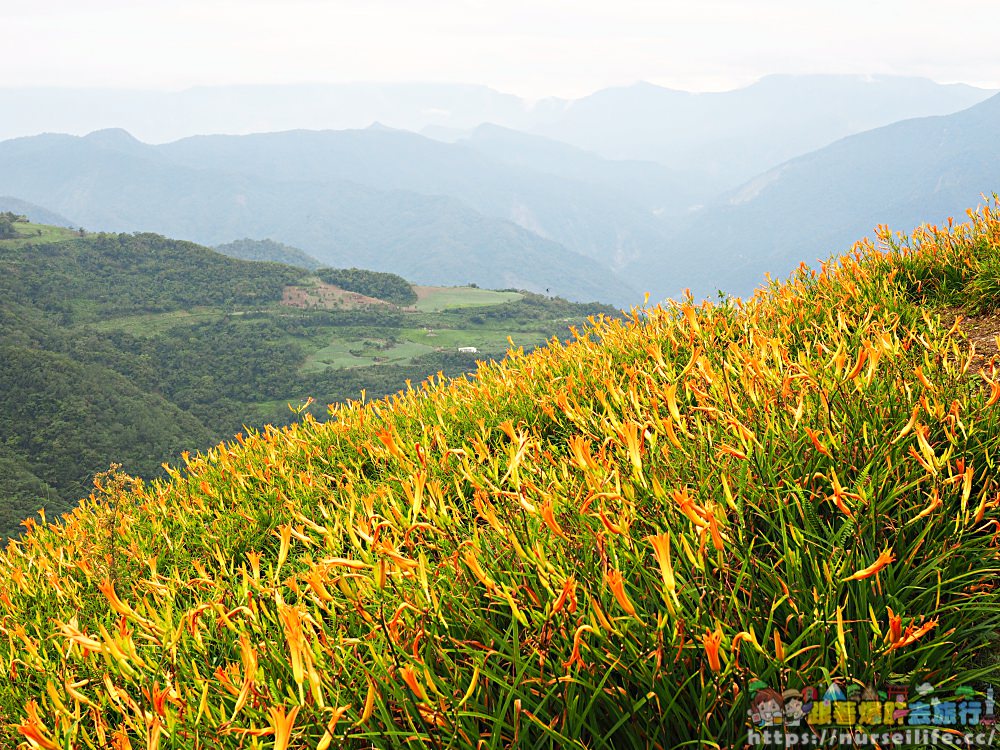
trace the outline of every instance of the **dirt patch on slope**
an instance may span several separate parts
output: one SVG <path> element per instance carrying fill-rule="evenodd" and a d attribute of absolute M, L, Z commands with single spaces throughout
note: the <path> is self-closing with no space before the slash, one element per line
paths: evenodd
<path fill-rule="evenodd" d="M 303 309 L 353 309 L 377 307 L 388 308 L 397 308 L 393 304 L 376 298 L 345 290 L 335 286 L 323 283 L 319 283 L 309 286 L 286 286 L 283 291 L 281 305 Z"/>
<path fill-rule="evenodd" d="M 960 325 L 970 342 L 975 343 L 977 354 L 988 360 L 1000 353 L 997 343 L 997 338 L 1000 334 L 1000 315 L 989 315 L 987 316 L 971 316 L 963 320 Z"/>
<path fill-rule="evenodd" d="M 447 289 L 449 287 L 437 286 L 425 286 L 413 285 L 413 289 L 417 296 L 418 300 L 422 300 Z"/>
<path fill-rule="evenodd" d="M 973 360 L 973 372 L 985 367 L 991 362 L 994 362 L 1000 351 L 998 347 L 998 337 L 1000 337 L 1000 313 L 995 313 L 976 315 L 969 315 L 957 309 L 947 309 L 942 313 L 954 317 L 962 317 L 959 327 L 969 344 L 975 344 L 975 356 Z"/>

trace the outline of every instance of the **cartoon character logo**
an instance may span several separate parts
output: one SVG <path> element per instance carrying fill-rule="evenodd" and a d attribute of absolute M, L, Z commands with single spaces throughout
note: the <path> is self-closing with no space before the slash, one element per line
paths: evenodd
<path fill-rule="evenodd" d="M 770 688 L 764 688 L 757 691 L 752 700 L 748 713 L 752 722 L 756 725 L 761 727 L 777 725 L 783 723 L 784 708 L 781 694 Z"/>
<path fill-rule="evenodd" d="M 803 692 L 797 689 L 786 689 L 782 694 L 782 698 L 784 709 L 784 720 L 786 725 L 793 726 L 799 726 L 804 716 L 808 714 L 812 707 L 812 702 L 806 703 L 803 697 Z"/>

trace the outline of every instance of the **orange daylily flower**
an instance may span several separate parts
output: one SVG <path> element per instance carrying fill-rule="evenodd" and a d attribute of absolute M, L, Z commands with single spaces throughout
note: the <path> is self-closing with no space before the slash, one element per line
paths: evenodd
<path fill-rule="evenodd" d="M 894 439 L 891 444 L 894 444 L 898 442 L 913 430 L 917 423 L 917 417 L 920 409 L 919 405 L 913 407 L 909 421 L 904 426 L 898 435 Z"/>
<path fill-rule="evenodd" d="M 933 488 L 929 504 L 918 514 L 914 517 L 913 522 L 921 518 L 925 518 L 939 508 L 943 507 L 943 503 L 940 498 L 937 488 Z"/>
<path fill-rule="evenodd" d="M 586 666 L 580 654 L 580 647 L 584 633 L 589 632 L 594 632 L 594 628 L 588 625 L 581 625 L 575 632 L 573 642 L 573 647 L 570 658 L 562 665 L 568 670 L 572 668 L 574 664 L 578 663 L 582 666 Z"/>
<path fill-rule="evenodd" d="M 631 462 L 636 472 L 642 474 L 642 468 L 643 432 L 641 427 L 633 422 L 629 422 L 622 426 L 620 433 L 620 437 L 624 443 Z"/>
<path fill-rule="evenodd" d="M 659 565 L 664 583 L 668 591 L 672 594 L 676 591 L 676 584 L 670 554 L 670 544 L 671 540 L 669 532 L 664 532 L 658 535 L 650 535 L 645 538 L 653 546 L 654 556 Z"/>
<path fill-rule="evenodd" d="M 684 316 L 692 330 L 696 334 L 702 332 L 694 309 L 691 305 L 682 305 L 682 311 Z"/>
<path fill-rule="evenodd" d="M 844 498 L 848 498 L 856 500 L 861 500 L 860 496 L 854 493 L 846 492 L 840 483 L 835 471 L 831 470 L 831 482 L 835 491 L 831 497 L 839 509 L 847 516 L 853 516 L 853 512 L 850 509 L 844 502 Z"/>
<path fill-rule="evenodd" d="M 891 547 L 888 547 L 881 552 L 875 562 L 865 568 L 859 570 L 844 580 L 845 581 L 865 579 L 876 574 L 888 565 L 897 559 L 893 552 Z"/>
<path fill-rule="evenodd" d="M 160 688 L 159 683 L 154 682 L 151 690 L 148 688 L 142 688 L 142 692 L 148 701 L 153 704 L 154 711 L 161 717 L 166 717 L 166 702 L 170 695 L 170 687 Z"/>
<path fill-rule="evenodd" d="M 920 383 L 926 388 L 932 392 L 936 390 L 933 384 L 927 379 L 922 370 L 922 368 L 918 367 L 914 369 L 914 374 L 917 378 Z"/>
<path fill-rule="evenodd" d="M 707 522 L 704 517 L 706 510 L 697 504 L 690 497 L 687 488 L 672 491 L 673 499 L 677 502 L 681 510 L 685 515 L 696 527 L 701 528 L 707 526 Z"/>
<path fill-rule="evenodd" d="M 544 503 L 539 507 L 539 511 L 545 525 L 558 537 L 566 541 L 570 541 L 559 525 L 555 517 L 553 507 L 550 500 Z"/>
<path fill-rule="evenodd" d="M 334 597 L 325 586 L 323 572 L 318 566 L 313 566 L 306 578 L 306 582 L 317 596 L 324 602 L 332 601 Z"/>
<path fill-rule="evenodd" d="M 744 460 L 748 458 L 746 453 L 734 447 L 727 444 L 721 444 L 717 450 L 717 456 L 728 455 Z"/>
<path fill-rule="evenodd" d="M 400 674 L 403 680 L 416 696 L 422 700 L 426 700 L 426 694 L 417 677 L 415 670 L 411 666 L 407 666 L 400 669 Z"/>
<path fill-rule="evenodd" d="M 279 615 L 283 628 L 290 654 L 294 681 L 301 686 L 304 678 L 303 656 L 305 649 L 305 637 L 301 615 L 295 607 L 284 605 L 279 608 Z"/>
<path fill-rule="evenodd" d="M 987 381 L 991 389 L 991 394 L 986 403 L 987 406 L 992 406 L 1000 400 L 1000 381 L 988 381 Z"/>
<path fill-rule="evenodd" d="M 295 719 L 301 707 L 297 706 L 293 707 L 287 715 L 283 706 L 272 706 L 268 711 L 275 737 L 273 746 L 274 750 L 287 750 L 291 735 Z"/>
<path fill-rule="evenodd" d="M 576 585 L 576 581 L 574 577 L 570 576 L 564 582 L 560 595 L 554 605 L 552 610 L 553 614 L 559 612 L 568 600 L 569 604 L 568 612 L 572 613 L 576 611 L 577 602 L 575 594 Z"/>
<path fill-rule="evenodd" d="M 51 739 L 44 734 L 45 729 L 38 716 L 38 703 L 33 700 L 28 702 L 25 708 L 28 718 L 17 727 L 18 732 L 28 739 L 33 748 L 41 748 L 44 750 L 59 750 L 58 745 Z"/>
<path fill-rule="evenodd" d="M 360 717 L 357 723 L 358 726 L 362 725 L 369 720 L 374 711 L 375 700 L 377 693 L 377 688 L 376 683 L 371 677 L 366 675 L 366 679 L 369 685 L 364 706 Z"/>
<path fill-rule="evenodd" d="M 636 616 L 636 611 L 634 606 L 629 599 L 624 589 L 624 582 L 623 577 L 620 571 L 611 569 L 606 575 L 608 585 L 620 606 L 630 615 Z"/>
<path fill-rule="evenodd" d="M 714 632 L 706 631 L 705 635 L 701 638 L 709 663 L 709 665 L 713 672 L 717 672 L 721 671 L 720 648 L 723 637 L 721 625 L 717 625 Z"/>
<path fill-rule="evenodd" d="M 724 542 L 720 532 L 717 518 L 714 514 L 708 513 L 708 530 L 711 536 L 715 550 L 721 552 L 724 548 Z"/>
<path fill-rule="evenodd" d="M 400 554 L 393 545 L 385 541 L 381 541 L 376 549 L 383 554 L 398 566 L 407 570 L 411 570 L 419 567 L 417 562 Z"/>
<path fill-rule="evenodd" d="M 119 614 L 128 617 L 136 615 L 134 610 L 122 601 L 117 594 L 115 590 L 114 585 L 109 579 L 105 579 L 98 584 L 98 588 L 105 596 L 114 611 Z"/>
<path fill-rule="evenodd" d="M 818 432 L 808 427 L 804 427 L 805 430 L 816 450 L 824 456 L 831 457 L 831 452 L 818 440 Z"/>
<path fill-rule="evenodd" d="M 333 740 L 337 725 L 345 713 L 351 708 L 351 703 L 334 709 L 331 717 L 327 724 L 326 730 L 316 747 L 316 750 L 327 750 L 330 746 Z"/>
<path fill-rule="evenodd" d="M 887 606 L 887 610 L 889 618 L 889 632 L 887 635 L 888 640 L 892 643 L 899 642 L 902 638 L 902 616 L 895 614 L 891 608 Z"/>
<path fill-rule="evenodd" d="M 905 632 L 900 635 L 900 637 L 891 644 L 889 650 L 892 651 L 910 645 L 928 633 L 938 625 L 938 618 L 925 623 L 916 629 L 912 624 L 907 626 Z"/>
<path fill-rule="evenodd" d="M 364 570 L 371 567 L 368 563 L 341 557 L 333 557 L 321 560 L 321 564 L 332 567 L 345 567 L 354 570 Z"/>
<path fill-rule="evenodd" d="M 626 534 L 628 529 L 627 524 L 623 523 L 616 525 L 608 518 L 602 505 L 598 510 L 598 515 L 603 524 L 608 531 L 614 534 L 621 535 Z"/>
<path fill-rule="evenodd" d="M 102 643 L 88 635 L 71 624 L 61 624 L 60 629 L 63 635 L 76 645 L 80 646 L 86 655 L 92 652 L 100 652 L 102 649 Z"/>
<path fill-rule="evenodd" d="M 852 380 L 858 376 L 868 358 L 868 353 L 867 349 L 862 349 L 859 355 L 855 365 L 851 371 L 847 375 L 848 379 Z"/>
<path fill-rule="evenodd" d="M 260 564 L 262 557 L 261 553 L 255 551 L 251 551 L 247 553 L 248 562 L 249 561 L 254 579 L 260 579 Z"/>
<path fill-rule="evenodd" d="M 758 651 L 763 651 L 755 635 L 752 631 L 741 631 L 733 637 L 731 644 L 731 650 L 733 654 L 733 658 L 738 662 L 739 650 L 740 644 L 744 641 L 750 641 Z"/>
<path fill-rule="evenodd" d="M 664 394 L 669 413 L 674 422 L 681 426 L 682 423 L 676 399 L 677 384 L 669 384 L 664 387 Z"/>
<path fill-rule="evenodd" d="M 784 646 L 781 639 L 779 631 L 776 628 L 773 633 L 773 638 L 774 642 L 776 659 L 784 662 L 785 654 Z"/>

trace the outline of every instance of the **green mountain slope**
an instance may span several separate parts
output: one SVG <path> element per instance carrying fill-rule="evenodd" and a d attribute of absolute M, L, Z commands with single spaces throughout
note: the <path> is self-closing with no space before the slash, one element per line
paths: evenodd
<path fill-rule="evenodd" d="M 0 535 L 10 534 L 22 520 L 43 504 L 52 518 L 72 508 L 77 498 L 90 494 L 89 479 L 114 461 L 132 467 L 139 476 L 155 476 L 163 460 L 176 455 L 188 445 L 208 445 L 218 434 L 209 429 L 199 419 L 157 393 L 151 393 L 125 375 L 92 360 L 77 361 L 65 353 L 7 344 L 0 347 L 0 442 L 30 476 L 0 474 Z"/>
<path fill-rule="evenodd" d="M 293 417 L 286 406 L 316 399 L 315 414 L 324 414 L 326 404 L 368 393 L 378 397 L 439 371 L 456 376 L 476 368 L 476 359 L 505 356 L 507 335 L 531 348 L 597 310 L 614 311 L 526 295 L 467 290 L 463 298 L 474 307 L 431 313 L 404 312 L 392 302 L 410 306 L 419 295 L 398 277 L 362 271 L 323 271 L 339 288 L 292 266 L 234 260 L 197 245 L 148 234 L 79 236 L 73 231 L 18 223 L 19 239 L 0 241 L 0 462 L 0 535 L 14 533 L 20 520 L 44 503 L 52 514 L 64 511 L 89 492 L 89 477 L 116 461 L 138 475 L 152 476 L 185 447 L 204 446 L 252 426 L 286 422 Z M 475 354 L 458 352 L 458 346 L 475 346 Z M 430 301 L 438 291 L 419 291 Z"/>

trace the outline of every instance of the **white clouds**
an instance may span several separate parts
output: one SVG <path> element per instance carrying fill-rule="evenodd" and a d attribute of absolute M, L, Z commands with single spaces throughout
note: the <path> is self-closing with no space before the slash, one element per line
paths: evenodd
<path fill-rule="evenodd" d="M 0 0 L 0 20 L 6 41 L 0 49 L 0 85 L 94 85 L 178 88 L 196 84 L 310 81 L 461 81 L 483 83 L 530 96 L 549 94 L 578 95 L 605 85 L 643 80 L 695 90 L 730 88 L 771 72 L 860 72 L 910 74 L 1000 86 L 1000 56 L 994 55 L 996 29 L 1000 28 L 1000 5 L 958 0 L 941 13 L 941 5 L 924 0 L 843 0 L 837 3 L 725 0 L 674 2 L 663 0 L 504 0 L 176 0 L 38 0 L 28 3 Z"/>

